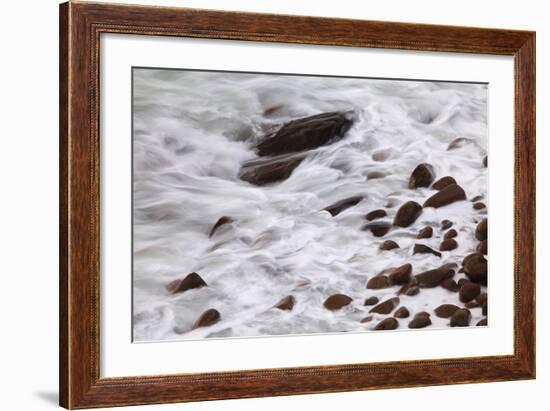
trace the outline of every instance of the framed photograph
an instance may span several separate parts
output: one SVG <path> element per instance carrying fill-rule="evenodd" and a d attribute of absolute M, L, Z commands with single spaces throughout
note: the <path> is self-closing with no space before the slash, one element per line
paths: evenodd
<path fill-rule="evenodd" d="M 194 9 L 71 2 L 60 5 L 60 404 L 69 409 L 528 379 L 535 378 L 535 32 L 200 10 Z"/>

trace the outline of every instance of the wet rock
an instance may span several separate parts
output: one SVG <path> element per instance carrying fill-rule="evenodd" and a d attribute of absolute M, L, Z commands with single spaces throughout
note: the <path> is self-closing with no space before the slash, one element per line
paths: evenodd
<path fill-rule="evenodd" d="M 368 316 L 360 320 L 360 323 L 367 323 L 373 320 L 374 317 L 371 315 L 372 316 Z"/>
<path fill-rule="evenodd" d="M 414 296 L 418 294 L 419 294 L 420 290 L 421 289 L 417 286 L 416 285 L 408 287 L 406 291 L 405 290 L 405 295 L 410 296 Z"/>
<path fill-rule="evenodd" d="M 456 265 L 451 263 L 442 265 L 442 266 L 438 268 L 426 271 L 422 273 L 415 275 L 415 278 L 421 288 L 431 288 L 435 287 L 439 285 L 445 280 L 453 277 L 455 273 Z"/>
<path fill-rule="evenodd" d="M 456 180 L 453 177 L 449 176 L 445 176 L 436 181 L 432 186 L 432 188 L 439 191 L 449 185 L 453 184 L 457 184 Z"/>
<path fill-rule="evenodd" d="M 472 139 L 461 137 L 455 139 L 448 145 L 447 150 L 450 151 L 452 150 L 461 148 L 469 144 L 475 144 L 475 143 Z"/>
<path fill-rule="evenodd" d="M 392 330 L 397 329 L 399 325 L 398 321 L 394 318 L 392 317 L 388 317 L 380 322 L 375 326 L 374 330 Z"/>
<path fill-rule="evenodd" d="M 480 253 L 474 253 L 465 257 L 462 263 L 463 265 L 464 271 L 468 278 L 473 282 L 486 283 L 487 281 L 487 261 L 484 256 Z"/>
<path fill-rule="evenodd" d="M 305 157 L 304 153 L 299 155 L 287 156 L 283 156 L 272 158 L 249 161 L 243 165 L 239 173 L 239 178 L 242 180 L 258 186 L 261 186 L 286 180 L 301 163 Z"/>
<path fill-rule="evenodd" d="M 438 257 L 441 257 L 441 253 L 438 252 L 427 246 L 423 244 L 415 244 L 413 250 L 413 254 L 432 254 Z"/>
<path fill-rule="evenodd" d="M 337 112 L 329 112 L 298 119 L 290 121 L 284 125 L 276 132 L 270 135 L 262 142 L 255 147 L 259 156 L 271 156 L 298 152 L 312 149 L 335 142 L 343 138 L 352 125 L 353 121 L 351 113 Z"/>
<path fill-rule="evenodd" d="M 478 308 L 480 307 L 479 303 L 476 302 L 478 301 L 471 301 L 464 304 L 464 307 L 468 309 Z"/>
<path fill-rule="evenodd" d="M 324 211 L 328 211 L 333 217 L 339 214 L 343 211 L 358 204 L 363 198 L 362 196 L 353 196 L 355 197 L 350 197 L 339 201 L 323 209 Z"/>
<path fill-rule="evenodd" d="M 425 227 L 419 231 L 416 238 L 419 239 L 431 238 L 433 234 L 433 228 L 429 226 L 427 226 Z"/>
<path fill-rule="evenodd" d="M 456 230 L 454 229 L 450 229 L 452 230 L 447 231 L 444 236 L 444 240 L 449 239 L 457 237 L 458 234 Z"/>
<path fill-rule="evenodd" d="M 405 264 L 401 266 L 391 270 L 388 275 L 390 285 L 405 284 L 409 282 L 411 278 L 412 268 L 412 264 Z"/>
<path fill-rule="evenodd" d="M 473 209 L 477 210 L 481 210 L 486 208 L 486 207 L 485 203 L 481 202 L 477 202 L 473 204 Z"/>
<path fill-rule="evenodd" d="M 367 178 L 370 180 L 386 178 L 386 174 L 380 171 L 372 171 L 367 174 Z"/>
<path fill-rule="evenodd" d="M 477 326 L 487 326 L 488 324 L 487 318 L 484 318 L 480 320 L 476 325 Z"/>
<path fill-rule="evenodd" d="M 387 251 L 394 249 L 399 248 L 399 246 L 395 241 L 391 240 L 387 240 L 383 242 L 379 247 L 380 250 Z"/>
<path fill-rule="evenodd" d="M 488 244 L 487 240 L 482 240 L 484 241 L 480 241 L 476 249 L 476 251 L 482 254 L 487 255 L 488 251 Z"/>
<path fill-rule="evenodd" d="M 382 221 L 378 222 L 377 221 L 364 225 L 362 228 L 363 231 L 370 231 L 373 235 L 377 237 L 381 237 L 388 233 L 391 227 L 391 224 Z"/>
<path fill-rule="evenodd" d="M 473 300 L 480 294 L 481 290 L 480 286 L 477 284 L 470 282 L 466 282 L 460 287 L 459 294 L 459 298 L 461 302 L 465 303 L 469 302 Z"/>
<path fill-rule="evenodd" d="M 473 203 L 475 203 L 483 199 L 485 197 L 482 195 L 478 195 L 471 199 L 472 204 Z"/>
<path fill-rule="evenodd" d="M 430 197 L 425 201 L 423 207 L 432 207 L 437 208 L 442 207 L 455 202 L 460 201 L 466 200 L 466 195 L 464 191 L 461 187 L 456 184 L 452 184 L 447 186 Z"/>
<path fill-rule="evenodd" d="M 390 286 L 389 279 L 384 275 L 376 275 L 368 280 L 367 285 L 367 289 L 382 289 L 386 288 Z"/>
<path fill-rule="evenodd" d="M 195 289 L 207 286 L 207 283 L 203 280 L 201 276 L 195 272 L 191 272 L 193 273 L 188 274 L 185 278 L 173 281 L 166 286 L 167 290 L 174 294 L 177 293 L 182 293 L 186 291 L 191 289 Z"/>
<path fill-rule="evenodd" d="M 370 298 L 365 299 L 364 304 L 366 306 L 376 305 L 379 301 L 379 298 L 375 296 L 368 297 Z"/>
<path fill-rule="evenodd" d="M 476 239 L 480 241 L 487 240 L 488 220 L 484 219 L 477 225 L 476 229 L 475 234 Z"/>
<path fill-rule="evenodd" d="M 430 164 L 424 163 L 418 165 L 413 171 L 411 175 L 409 180 L 408 187 L 412 189 L 420 187 L 429 187 L 432 182 L 434 181 L 435 177 L 433 168 Z"/>
<path fill-rule="evenodd" d="M 456 311 L 460 309 L 461 308 L 457 306 L 452 304 L 443 304 L 439 306 L 434 310 L 434 311 L 437 317 L 444 318 L 449 318 L 453 316 Z"/>
<path fill-rule="evenodd" d="M 394 314 L 394 317 L 397 318 L 408 318 L 410 315 L 409 311 L 406 307 L 402 306 L 403 307 L 398 308 Z"/>
<path fill-rule="evenodd" d="M 483 164 L 486 169 L 488 165 L 488 158 L 486 155 L 483 159 Z"/>
<path fill-rule="evenodd" d="M 413 201 L 408 201 L 401 206 L 398 210 L 394 219 L 393 224 L 400 227 L 407 227 L 414 223 L 421 213 L 423 208 L 417 202 Z"/>
<path fill-rule="evenodd" d="M 288 311 L 292 310 L 295 304 L 295 298 L 291 295 L 285 297 L 277 303 L 274 307 L 275 308 L 282 310 L 288 310 Z"/>
<path fill-rule="evenodd" d="M 192 328 L 193 329 L 210 326 L 215 324 L 221 320 L 221 316 L 219 312 L 215 309 L 208 309 L 197 319 Z"/>
<path fill-rule="evenodd" d="M 476 297 L 476 301 L 480 304 L 480 306 L 486 305 L 488 300 L 488 295 L 486 292 L 482 292 Z"/>
<path fill-rule="evenodd" d="M 441 228 L 442 230 L 446 230 L 453 226 L 453 222 L 449 220 L 442 220 L 441 223 Z"/>
<path fill-rule="evenodd" d="M 464 284 L 469 281 L 469 280 L 465 278 L 462 278 L 458 280 L 458 284 L 459 288 Z"/>
<path fill-rule="evenodd" d="M 233 220 L 231 217 L 223 216 L 222 217 L 218 219 L 218 220 L 212 228 L 209 234 L 209 237 L 212 237 L 215 232 L 221 227 L 225 225 L 233 222 Z"/>
<path fill-rule="evenodd" d="M 389 148 L 378 150 L 372 154 L 372 159 L 375 161 L 380 162 L 385 161 L 391 157 L 394 152 L 394 150 L 390 148 Z"/>
<path fill-rule="evenodd" d="M 353 301 L 352 298 L 346 295 L 342 294 L 334 294 L 327 298 L 324 303 L 324 307 L 327 309 L 332 311 L 340 309 L 348 305 Z"/>
<path fill-rule="evenodd" d="M 440 251 L 450 251 L 455 249 L 458 247 L 458 243 L 452 238 L 451 238 L 443 241 L 440 245 Z"/>
<path fill-rule="evenodd" d="M 419 313 L 414 316 L 413 320 L 409 322 L 408 327 L 411 329 L 418 329 L 427 327 L 432 324 L 431 320 L 429 315 L 426 315 L 426 313 Z"/>
<path fill-rule="evenodd" d="M 451 278 L 445 279 L 447 280 L 442 281 L 441 286 L 449 291 L 454 292 L 458 292 L 459 288 L 458 283 L 457 285 L 456 281 Z"/>
<path fill-rule="evenodd" d="M 385 210 L 381 209 L 377 209 L 370 212 L 365 216 L 366 220 L 370 221 L 381 218 L 382 218 L 388 215 L 387 214 Z"/>
<path fill-rule="evenodd" d="M 377 305 L 370 310 L 369 313 L 388 314 L 390 313 L 396 308 L 400 301 L 399 297 L 393 297 Z"/>
<path fill-rule="evenodd" d="M 488 314 L 488 305 L 486 304 L 484 305 L 482 305 L 482 315 L 487 316 Z"/>
<path fill-rule="evenodd" d="M 456 312 L 451 316 L 450 325 L 452 327 L 465 327 L 469 326 L 471 319 L 471 314 L 469 310 L 465 308 L 463 308 L 456 310 Z"/>

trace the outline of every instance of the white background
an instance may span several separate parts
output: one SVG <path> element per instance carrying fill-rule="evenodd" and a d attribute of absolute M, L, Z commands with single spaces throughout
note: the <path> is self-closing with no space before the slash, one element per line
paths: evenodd
<path fill-rule="evenodd" d="M 57 0 L 28 0 L 24 2 L 7 2 L 3 5 L 1 85 L 2 107 L 0 121 L 0 171 L 2 191 L 0 237 L 1 241 L 2 281 L 0 304 L 2 384 L 1 408 L 11 410 L 32 410 L 55 409 L 57 400 L 57 269 L 58 204 L 57 87 Z M 153 410 L 226 410 L 331 409 L 343 407 L 350 410 L 406 408 L 428 410 L 462 410 L 467 408 L 511 410 L 521 409 L 540 410 L 547 408 L 547 391 L 550 387 L 549 351 L 550 341 L 548 292 L 550 280 L 544 268 L 550 263 L 544 234 L 550 227 L 547 212 L 550 186 L 545 182 L 550 166 L 544 155 L 550 151 L 548 139 L 550 121 L 543 114 L 549 112 L 550 33 L 548 12 L 543 1 L 462 1 L 458 3 L 426 1 L 359 2 L 355 0 L 324 1 L 304 0 L 224 1 L 172 1 L 168 3 L 199 7 L 417 22 L 466 25 L 537 30 L 537 105 L 539 114 L 537 124 L 539 163 L 538 168 L 538 254 L 537 313 L 538 379 L 533 381 L 332 394 L 144 407 Z"/>

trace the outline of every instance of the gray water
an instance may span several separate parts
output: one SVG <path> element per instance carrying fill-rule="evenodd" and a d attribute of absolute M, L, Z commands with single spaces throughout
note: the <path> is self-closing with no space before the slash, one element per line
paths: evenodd
<path fill-rule="evenodd" d="M 134 340 L 141 341 L 315 333 L 371 330 L 382 316 L 367 324 L 360 323 L 370 308 L 362 305 L 365 298 L 376 294 L 381 300 L 396 293 L 396 287 L 380 290 L 366 290 L 367 279 L 388 267 L 411 263 L 416 273 L 450 262 L 458 263 L 478 245 L 473 233 L 481 212 L 473 210 L 471 201 L 462 201 L 437 209 L 427 208 L 411 227 L 393 230 L 381 239 L 361 230 L 366 212 L 384 207 L 391 222 L 400 204 L 413 199 L 421 204 L 435 191 L 427 188 L 412 190 L 406 186 L 412 170 L 421 162 L 433 164 L 437 178 L 451 174 L 465 190 L 468 198 L 487 194 L 487 169 L 481 164 L 487 145 L 487 85 L 471 84 L 163 70 L 134 69 L 134 141 L 133 308 Z M 354 110 L 355 122 L 343 140 L 320 148 L 302 162 L 286 181 L 259 188 L 237 178 L 242 163 L 257 157 L 252 147 L 270 130 L 296 118 L 338 110 Z M 421 242 L 438 250 L 442 234 L 437 227 L 442 219 L 453 220 L 460 248 L 437 257 L 429 254 L 411 254 L 417 231 L 425 225 L 434 226 L 434 237 Z M 439 287 L 424 290 L 415 297 L 401 296 L 401 303 L 411 312 L 430 311 L 442 303 L 459 304 L 458 295 Z M 165 285 L 193 271 L 199 273 L 209 286 L 172 296 Z M 362 202 L 334 217 L 321 209 L 341 199 L 358 195 L 366 196 Z M 353 304 L 333 313 L 322 306 L 325 299 L 333 293 L 345 293 L 354 299 Z M 221 313 L 221 321 L 212 326 L 191 330 L 193 324 L 203 311 L 213 307 Z M 289 293 L 297 299 L 292 312 L 270 308 Z M 231 216 L 235 221 L 209 238 L 210 229 L 221 216 Z M 401 248 L 381 253 L 377 247 L 386 238 L 396 240 Z M 474 140 L 455 150 L 447 151 L 448 144 L 459 136 Z M 446 327 L 449 321 L 432 316 L 433 327 Z M 472 309 L 472 325 L 482 318 L 480 309 Z M 383 173 L 385 178 L 367 179 L 372 171 Z M 406 328 L 409 319 L 400 320 L 400 328 Z"/>

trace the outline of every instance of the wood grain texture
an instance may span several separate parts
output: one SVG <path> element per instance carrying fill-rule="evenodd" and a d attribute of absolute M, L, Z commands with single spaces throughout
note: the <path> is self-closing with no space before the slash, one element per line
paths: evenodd
<path fill-rule="evenodd" d="M 67 408 L 85 408 L 313 393 L 526 379 L 535 377 L 535 36 L 534 32 L 305 17 L 211 11 L 191 9 L 70 2 L 60 5 L 60 404 Z M 496 54 L 515 56 L 515 170 L 514 355 L 506 356 L 310 367 L 145 377 L 100 378 L 99 367 L 99 142 L 99 50 L 101 33 L 119 33 L 221 39 L 266 41 L 339 46 L 368 47 L 426 51 Z"/>

